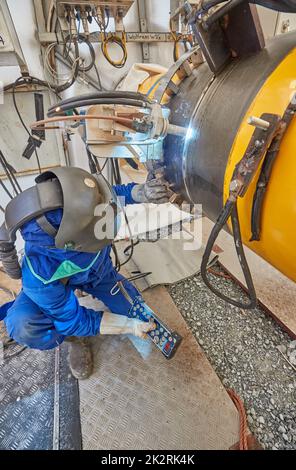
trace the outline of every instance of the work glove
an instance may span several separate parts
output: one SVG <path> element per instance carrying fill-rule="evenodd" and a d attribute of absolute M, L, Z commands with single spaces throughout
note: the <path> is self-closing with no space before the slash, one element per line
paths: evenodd
<path fill-rule="evenodd" d="M 155 329 L 156 327 L 155 323 L 151 322 L 144 322 L 140 320 L 130 318 L 126 316 L 105 312 L 102 317 L 100 328 L 100 334 L 105 335 L 131 334 L 137 337 L 144 339 L 147 337 L 147 333 Z"/>
<path fill-rule="evenodd" d="M 169 202 L 170 197 L 173 193 L 167 186 L 166 184 L 158 179 L 153 179 L 145 183 L 137 185 L 133 187 L 131 194 L 134 201 L 138 203 L 148 203 L 161 204 Z"/>

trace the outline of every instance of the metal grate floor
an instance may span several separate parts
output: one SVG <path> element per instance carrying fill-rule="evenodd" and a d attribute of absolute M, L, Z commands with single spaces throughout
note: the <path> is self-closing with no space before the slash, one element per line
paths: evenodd
<path fill-rule="evenodd" d="M 95 373 L 88 380 L 80 382 L 81 413 L 83 449 L 118 449 L 122 450 L 137 449 L 161 450 L 190 449 L 228 449 L 238 441 L 239 431 L 238 414 L 226 391 L 194 338 L 166 290 L 160 286 L 145 292 L 146 301 L 165 322 L 183 336 L 183 342 L 173 359 L 168 361 L 155 349 L 151 343 L 126 337 L 101 337 L 92 339 L 95 358 Z M 96 301 L 88 297 L 83 299 L 83 304 L 95 308 Z"/>

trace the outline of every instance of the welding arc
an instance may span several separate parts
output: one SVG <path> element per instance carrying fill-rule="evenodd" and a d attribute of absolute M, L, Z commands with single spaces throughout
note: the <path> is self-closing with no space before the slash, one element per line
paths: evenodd
<path fill-rule="evenodd" d="M 73 121 L 96 120 L 108 120 L 120 123 L 127 126 L 127 127 L 131 127 L 133 120 L 128 118 L 124 118 L 115 116 L 95 115 L 76 115 L 74 116 L 61 116 L 53 117 L 35 122 L 31 124 L 30 128 L 33 130 L 43 130 L 44 126 L 47 124 L 58 122 Z M 55 127 L 48 127 L 47 130 L 57 129 Z"/>

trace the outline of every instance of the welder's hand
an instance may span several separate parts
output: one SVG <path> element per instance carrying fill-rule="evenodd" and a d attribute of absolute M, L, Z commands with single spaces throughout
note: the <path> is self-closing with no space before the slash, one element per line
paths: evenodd
<path fill-rule="evenodd" d="M 156 327 L 155 323 L 151 322 L 143 322 L 139 320 L 135 319 L 131 320 L 134 322 L 133 327 L 133 335 L 140 338 L 145 339 L 147 338 L 147 333 L 151 331 L 156 329 Z"/>
<path fill-rule="evenodd" d="M 155 324 L 151 322 L 143 322 L 137 319 L 133 319 L 126 316 L 105 312 L 102 317 L 100 328 L 100 334 L 105 335 L 131 334 L 140 338 L 145 339 L 148 332 L 156 328 Z"/>
<path fill-rule="evenodd" d="M 134 186 L 131 194 L 134 201 L 140 203 L 149 203 L 160 204 L 169 202 L 170 196 L 171 198 L 172 193 L 169 189 L 166 184 L 162 182 L 158 179 L 153 179 L 143 184 Z"/>

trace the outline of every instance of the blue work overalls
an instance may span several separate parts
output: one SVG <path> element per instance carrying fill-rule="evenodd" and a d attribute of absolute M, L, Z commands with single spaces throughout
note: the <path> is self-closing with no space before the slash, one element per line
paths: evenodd
<path fill-rule="evenodd" d="M 103 313 L 79 305 L 78 300 L 74 293 L 75 289 L 79 289 L 102 301 L 111 312 L 122 315 L 128 315 L 131 305 L 119 289 L 114 288 L 119 280 L 124 280 L 124 286 L 130 297 L 134 300 L 139 295 L 138 291 L 115 270 L 110 256 L 111 246 L 107 247 L 97 254 L 79 252 L 49 248 L 54 246 L 54 240 L 40 228 L 36 221 L 32 220 L 23 227 L 21 232 L 25 242 L 25 254 L 22 264 L 22 290 L 15 301 L 1 306 L 0 311 L 0 320 L 4 319 L 9 336 L 18 342 L 31 348 L 43 350 L 51 349 L 62 343 L 67 336 L 85 337 L 98 335 L 100 331 L 100 325 Z M 125 197 L 126 204 L 134 204 L 131 194 L 133 184 L 125 186 L 115 186 L 114 190 L 118 196 Z M 62 217 L 62 209 L 46 213 L 47 219 L 56 229 L 59 225 Z M 60 281 L 65 278 L 69 279 L 66 284 Z"/>

